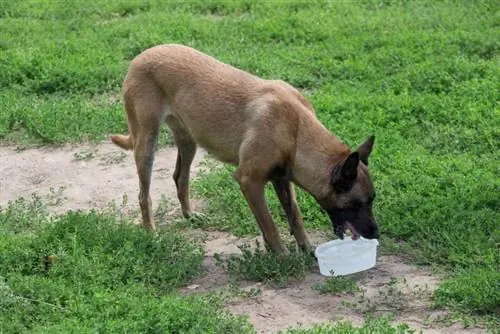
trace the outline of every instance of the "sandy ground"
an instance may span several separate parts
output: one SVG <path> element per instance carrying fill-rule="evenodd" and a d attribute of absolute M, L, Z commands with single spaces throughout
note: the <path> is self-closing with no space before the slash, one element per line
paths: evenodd
<path fill-rule="evenodd" d="M 250 298 L 235 298 L 228 306 L 232 312 L 247 315 L 259 333 L 274 333 L 279 330 L 298 325 L 309 326 L 315 324 L 345 319 L 360 324 L 367 310 L 377 314 L 395 313 L 397 322 L 404 321 L 425 333 L 483 333 L 478 329 L 464 329 L 458 324 L 443 328 L 439 319 L 447 314 L 442 311 L 431 311 L 425 296 L 437 286 L 438 280 L 422 269 L 406 263 L 399 257 L 379 255 L 376 267 L 354 277 L 365 293 L 334 295 L 323 295 L 311 288 L 314 284 L 324 282 L 324 278 L 318 273 L 311 273 L 306 278 L 281 289 L 274 289 L 260 284 L 248 283 L 243 289 L 260 292 Z M 123 151 L 111 144 L 101 145 L 32 149 L 17 152 L 14 147 L 0 145 L 0 208 L 19 197 L 29 198 L 34 193 L 41 197 L 55 213 L 70 210 L 104 209 L 113 201 L 118 205 L 122 204 L 125 193 L 129 199 L 121 210 L 137 210 L 138 183 L 132 153 Z M 188 293 L 228 287 L 227 272 L 213 264 L 212 258 L 214 253 L 229 254 L 238 253 L 237 244 L 244 241 L 229 234 L 215 231 L 198 231 L 206 236 L 206 255 L 205 264 L 207 275 L 184 290 Z M 172 202 L 175 210 L 178 206 L 172 174 L 177 153 L 176 148 L 165 148 L 157 152 L 154 165 L 151 193 L 154 207 L 158 204 L 161 197 L 165 196 Z M 193 164 L 192 173 L 194 178 L 205 153 L 199 150 Z M 311 234 L 311 239 L 316 243 L 327 240 L 322 234 Z M 200 206 L 199 202 L 195 202 L 195 208 Z"/>
<path fill-rule="evenodd" d="M 368 314 L 379 316 L 386 315 L 395 315 L 395 323 L 405 323 L 422 333 L 436 334 L 441 333 L 483 333 L 482 329 L 465 328 L 458 323 L 451 325 L 444 325 L 449 314 L 442 310 L 431 310 L 428 296 L 437 287 L 439 280 L 424 269 L 404 262 L 402 258 L 392 255 L 379 255 L 376 267 L 364 272 L 349 276 L 356 281 L 363 292 L 332 295 L 319 293 L 313 286 L 324 282 L 326 278 L 319 274 L 319 270 L 309 274 L 303 279 L 292 283 L 281 289 L 269 287 L 260 283 L 240 282 L 243 291 L 247 292 L 244 297 L 234 299 L 228 306 L 233 313 L 247 315 L 259 333 L 273 333 L 291 327 L 302 326 L 306 328 L 317 324 L 347 320 L 360 326 Z M 225 256 L 242 253 L 237 246 L 254 240 L 238 238 L 227 233 L 214 231 L 203 231 L 206 242 L 205 276 L 184 289 L 185 293 L 202 292 L 227 287 L 229 283 L 227 272 L 213 264 L 212 258 L 215 253 Z M 318 244 L 329 239 L 321 232 L 314 232 L 309 234 L 313 243 Z M 263 244 L 262 238 L 258 236 L 257 241 Z"/>
<path fill-rule="evenodd" d="M 124 194 L 128 197 L 128 209 L 133 210 L 138 208 L 137 200 L 139 188 L 137 175 L 132 152 L 122 150 L 112 144 L 101 144 L 97 146 L 89 146 L 30 149 L 18 152 L 12 147 L 0 147 L 0 206 L 4 206 L 10 201 L 22 196 L 28 199 L 35 192 L 49 204 L 54 212 L 64 212 L 68 210 L 89 209 L 98 209 L 103 208 L 113 201 L 118 205 L 122 203 Z M 157 151 L 154 164 L 151 191 L 151 196 L 154 203 L 158 203 L 162 195 L 172 199 L 177 200 L 172 174 L 175 167 L 177 152 L 176 147 Z M 199 151 L 196 156 L 191 173 L 194 178 L 196 171 L 194 167 L 198 165 L 203 158 L 205 152 Z"/>

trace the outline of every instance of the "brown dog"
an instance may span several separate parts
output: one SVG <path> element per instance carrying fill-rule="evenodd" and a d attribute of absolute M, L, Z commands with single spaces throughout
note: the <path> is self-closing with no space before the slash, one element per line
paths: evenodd
<path fill-rule="evenodd" d="M 203 53 L 182 45 L 161 45 L 145 50 L 132 61 L 123 86 L 124 104 L 128 119 L 129 136 L 111 135 L 111 141 L 125 149 L 133 149 L 140 183 L 139 201 L 144 227 L 154 230 L 150 185 L 155 146 L 161 123 L 166 122 L 171 129 L 178 149 L 176 167 L 173 175 L 183 215 L 188 218 L 191 214 L 189 195 L 189 170 L 198 145 L 223 162 L 237 166 L 234 176 L 253 213 L 268 247 L 279 254 L 285 251 L 276 226 L 267 207 L 264 190 L 267 182 L 271 181 L 286 214 L 290 230 L 301 249 L 310 249 L 311 245 L 303 224 L 292 182 L 311 194 L 329 215 L 336 233 L 341 239 L 347 227 L 351 230 L 353 237 L 378 238 L 379 234 L 376 222 L 372 214 L 372 204 L 375 194 L 366 164 L 375 139 L 371 135 L 354 153 L 319 122 L 312 107 L 298 91 L 287 83 L 277 80 L 265 80 L 221 62 Z"/>

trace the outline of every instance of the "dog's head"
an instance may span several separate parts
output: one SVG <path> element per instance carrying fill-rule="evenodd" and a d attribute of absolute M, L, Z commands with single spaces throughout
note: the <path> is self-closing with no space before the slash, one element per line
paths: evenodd
<path fill-rule="evenodd" d="M 368 169 L 368 159 L 374 143 L 374 136 L 370 136 L 358 149 L 348 155 L 330 171 L 330 180 L 328 196 L 319 200 L 319 204 L 328 214 L 331 220 L 334 231 L 339 238 L 343 239 L 345 230 L 350 228 L 354 240 L 361 236 L 367 239 L 379 239 L 379 230 L 375 219 L 372 212 L 372 203 L 375 197 L 375 192 L 371 178 Z"/>

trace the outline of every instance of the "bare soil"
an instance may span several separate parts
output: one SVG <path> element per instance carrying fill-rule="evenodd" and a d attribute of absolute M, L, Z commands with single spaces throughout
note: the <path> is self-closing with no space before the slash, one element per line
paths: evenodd
<path fill-rule="evenodd" d="M 0 147 L 0 207 L 4 206 L 10 201 L 20 197 L 29 198 L 34 192 L 51 206 L 51 210 L 58 213 L 73 210 L 103 209 L 114 201 L 117 205 L 122 204 L 124 195 L 129 199 L 123 209 L 133 211 L 139 209 L 137 200 L 139 188 L 139 184 L 132 152 L 123 150 L 112 144 L 105 143 L 98 145 L 52 147 L 37 149 L 29 149 L 17 152 L 14 147 Z M 163 195 L 177 201 L 174 182 L 172 176 L 175 166 L 177 154 L 177 148 L 169 148 L 156 151 L 151 186 L 151 195 L 153 203 L 157 204 Z M 191 174 L 194 178 L 196 171 L 195 166 L 199 165 L 204 155 L 204 151 L 199 151 L 195 157 Z"/>
<path fill-rule="evenodd" d="M 240 287 L 244 293 L 242 297 L 234 297 L 227 307 L 235 314 L 247 315 L 259 333 L 275 333 L 290 327 L 302 326 L 307 328 L 316 324 L 341 321 L 348 321 L 361 326 L 366 316 L 395 315 L 395 323 L 404 322 L 423 333 L 484 333 L 480 328 L 465 328 L 459 323 L 449 324 L 450 314 L 443 310 L 431 310 L 429 296 L 439 283 L 439 279 L 431 275 L 428 270 L 408 263 L 401 257 L 393 255 L 379 255 L 376 267 L 364 272 L 349 276 L 356 281 L 362 292 L 354 293 L 322 294 L 312 286 L 323 283 L 325 279 L 316 267 L 315 272 L 308 274 L 305 278 L 292 283 L 281 289 L 253 282 L 240 282 Z M 227 289 L 229 282 L 227 272 L 214 264 L 213 257 L 215 253 L 225 256 L 242 253 L 237 245 L 253 243 L 256 239 L 263 245 L 262 237 L 252 239 L 238 238 L 228 233 L 216 231 L 197 231 L 205 237 L 206 256 L 204 264 L 207 274 L 184 289 L 186 293 L 204 292 L 219 289 Z M 329 239 L 323 232 L 310 232 L 311 241 L 316 245 Z"/>
<path fill-rule="evenodd" d="M 236 297 L 226 306 L 234 313 L 247 315 L 259 333 L 272 333 L 293 326 L 311 326 L 318 323 L 346 320 L 360 324 L 366 314 L 396 314 L 397 323 L 403 321 L 425 333 L 482 333 L 481 329 L 463 329 L 459 323 L 444 328 L 442 318 L 448 318 L 447 312 L 430 309 L 427 296 L 440 281 L 424 269 L 407 263 L 398 256 L 379 255 L 376 267 L 365 272 L 353 276 L 364 292 L 338 295 L 321 294 L 311 286 L 326 280 L 317 271 L 283 289 L 275 289 L 258 283 L 246 282 L 243 286 L 243 290 L 260 292 L 252 296 Z M 24 150 L 19 152 L 12 146 L 0 146 L 0 207 L 5 207 L 9 202 L 19 197 L 29 198 L 35 193 L 48 203 L 53 212 L 59 213 L 72 210 L 105 209 L 112 202 L 123 206 L 122 210 L 137 211 L 138 182 L 132 152 L 126 152 L 110 144 L 105 143 L 100 145 L 70 146 Z M 184 289 L 187 294 L 228 287 L 227 272 L 213 264 L 213 253 L 232 254 L 240 252 L 237 245 L 245 240 L 219 231 L 195 231 L 206 236 L 205 276 Z M 175 147 L 158 150 L 154 164 L 151 196 L 155 206 L 164 195 L 174 205 L 173 211 L 178 210 L 174 183 L 171 176 L 175 167 L 177 151 Z M 191 176 L 195 177 L 205 153 L 199 150 L 193 164 Z M 320 233 L 311 233 L 311 238 L 316 244 L 328 239 Z M 201 206 L 201 201 L 195 201 L 195 208 Z"/>

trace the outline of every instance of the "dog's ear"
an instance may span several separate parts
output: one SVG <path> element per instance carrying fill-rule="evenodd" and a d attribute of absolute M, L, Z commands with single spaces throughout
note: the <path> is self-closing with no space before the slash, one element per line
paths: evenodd
<path fill-rule="evenodd" d="M 334 188 L 335 192 L 344 192 L 349 191 L 357 177 L 357 168 L 359 164 L 360 158 L 358 152 L 353 152 L 338 166 L 332 171 L 331 179 L 331 183 Z"/>
<path fill-rule="evenodd" d="M 375 139 L 375 135 L 371 135 L 371 136 L 367 138 L 363 144 L 361 144 L 357 150 L 358 151 L 360 160 L 366 165 L 368 165 L 368 159 L 371 153 L 374 143 Z"/>

